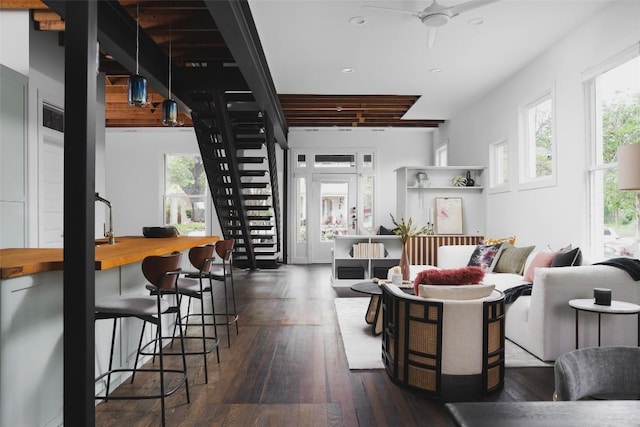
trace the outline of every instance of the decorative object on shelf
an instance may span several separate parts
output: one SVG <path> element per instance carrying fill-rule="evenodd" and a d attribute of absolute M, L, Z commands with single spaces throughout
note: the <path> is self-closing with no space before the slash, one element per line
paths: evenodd
<path fill-rule="evenodd" d="M 129 105 L 133 105 L 141 107 L 145 107 L 147 103 L 147 80 L 139 74 L 139 4 L 137 4 L 136 27 L 136 73 L 128 78 L 128 101 Z"/>
<path fill-rule="evenodd" d="M 403 280 L 409 280 L 410 276 L 408 255 L 406 251 L 406 243 L 410 237 L 426 234 L 430 231 L 427 227 L 422 227 L 418 230 L 410 217 L 406 223 L 404 217 L 401 217 L 399 223 L 392 214 L 390 214 L 393 223 L 396 227 L 394 233 L 399 236 L 402 242 L 402 251 L 399 265 L 401 269 Z"/>
<path fill-rule="evenodd" d="M 455 187 L 465 187 L 466 185 L 466 180 L 464 177 L 460 176 L 456 176 L 452 178 L 452 182 Z"/>
<path fill-rule="evenodd" d="M 416 175 L 416 181 L 415 183 L 416 187 L 421 188 L 425 188 L 429 187 L 430 183 L 429 179 L 426 173 L 424 172 L 418 172 Z"/>
<path fill-rule="evenodd" d="M 475 180 L 471 178 L 471 172 L 468 170 L 467 169 L 466 175 L 465 182 L 466 180 L 465 184 L 467 187 L 471 187 L 475 186 Z"/>
<path fill-rule="evenodd" d="M 403 281 L 402 274 L 402 270 L 400 266 L 394 266 L 391 270 L 391 282 L 396 285 L 401 285 Z"/>
<path fill-rule="evenodd" d="M 169 61 L 168 76 L 168 97 L 162 102 L 162 121 L 163 125 L 173 127 L 178 125 L 178 110 L 176 101 L 171 96 L 172 74 L 172 25 L 170 22 L 169 48 L 168 57 Z"/>
<path fill-rule="evenodd" d="M 462 198 L 445 198 L 441 197 L 436 199 L 436 230 L 437 234 L 463 234 L 462 205 Z"/>

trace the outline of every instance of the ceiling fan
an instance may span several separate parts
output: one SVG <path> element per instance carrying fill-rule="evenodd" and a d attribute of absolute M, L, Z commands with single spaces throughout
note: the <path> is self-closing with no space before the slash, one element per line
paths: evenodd
<path fill-rule="evenodd" d="M 416 11 L 400 9 L 382 7 L 365 5 L 364 7 L 369 8 L 398 13 L 408 14 L 417 17 L 428 29 L 428 48 L 431 48 L 435 42 L 438 27 L 444 26 L 453 18 L 457 16 L 461 13 L 476 8 L 498 1 L 499 0 L 480 0 L 470 1 L 449 7 L 444 6 L 433 0 L 432 4 L 428 6 L 422 11 Z"/>

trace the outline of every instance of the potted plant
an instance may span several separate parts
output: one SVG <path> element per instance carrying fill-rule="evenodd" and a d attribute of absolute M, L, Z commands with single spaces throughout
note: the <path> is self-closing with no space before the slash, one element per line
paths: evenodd
<path fill-rule="evenodd" d="M 402 249 L 399 267 L 401 268 L 403 280 L 409 280 L 410 276 L 408 257 L 406 251 L 406 243 L 410 237 L 431 233 L 431 229 L 425 226 L 418 229 L 413 223 L 410 217 L 406 222 L 403 216 L 401 216 L 400 221 L 397 221 L 394 216 L 390 214 L 392 221 L 396 228 L 393 230 L 394 234 L 399 235 L 402 243 Z"/>

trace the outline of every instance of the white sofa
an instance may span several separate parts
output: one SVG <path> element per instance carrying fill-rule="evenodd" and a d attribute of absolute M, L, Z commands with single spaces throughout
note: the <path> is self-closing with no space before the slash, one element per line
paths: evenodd
<path fill-rule="evenodd" d="M 593 298 L 593 289 L 597 287 L 611 288 L 612 292 L 612 299 L 640 304 L 640 282 L 634 281 L 628 273 L 616 267 L 600 265 L 584 265 L 572 267 L 536 268 L 534 276 L 534 282 L 530 296 L 521 296 L 514 302 L 506 306 L 506 337 L 544 361 L 552 361 L 562 354 L 576 348 L 575 331 L 576 313 L 568 304 L 569 300 L 579 298 Z M 617 315 L 607 314 L 602 316 L 602 345 L 638 345 L 638 317 L 634 315 Z M 456 268 L 466 266 L 476 245 L 453 245 L 438 247 L 438 268 Z M 598 346 L 598 314 L 581 311 L 579 315 L 579 347 Z M 523 276 L 504 273 L 489 273 L 485 276 L 484 283 L 495 284 L 496 288 L 502 291 L 524 283 Z M 413 277 L 427 266 L 411 266 L 412 277 Z M 528 257 L 524 272 L 535 255 L 535 251 Z"/>

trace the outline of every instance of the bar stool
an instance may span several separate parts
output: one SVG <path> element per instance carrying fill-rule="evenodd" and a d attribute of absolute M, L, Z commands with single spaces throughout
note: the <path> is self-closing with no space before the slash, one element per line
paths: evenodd
<path fill-rule="evenodd" d="M 207 354 L 211 352 L 215 349 L 218 363 L 220 363 L 219 346 L 219 341 L 217 333 L 217 326 L 215 323 L 215 311 L 212 287 L 212 280 L 209 275 L 211 268 L 211 264 L 214 258 L 215 245 L 209 245 L 192 247 L 189 252 L 189 259 L 191 264 L 198 271 L 182 272 L 187 276 L 178 279 L 178 291 L 180 295 L 188 298 L 187 313 L 183 317 L 183 323 L 185 330 L 192 326 L 200 326 L 202 330 L 201 336 L 185 336 L 184 339 L 202 339 L 202 350 L 187 351 L 186 355 L 203 355 L 205 378 L 205 383 L 208 383 L 208 373 Z M 212 322 L 206 322 L 204 306 L 204 297 L 208 291 L 211 298 Z M 192 298 L 200 299 L 200 313 L 190 313 L 191 303 Z M 206 336 L 206 326 L 213 326 L 214 332 L 213 336 Z M 190 322 L 190 318 L 195 317 L 200 317 L 199 323 L 194 323 Z M 174 337 L 175 335 L 175 330 L 178 324 L 174 325 Z M 207 347 L 207 340 L 212 344 Z"/>
<path fill-rule="evenodd" d="M 184 384 L 186 393 L 187 404 L 190 402 L 189 389 L 187 377 L 187 369 L 182 329 L 180 324 L 180 343 L 182 352 L 172 354 L 182 356 L 182 369 L 164 369 L 164 357 L 170 355 L 164 353 L 162 341 L 173 337 L 162 336 L 162 314 L 175 314 L 177 322 L 181 323 L 181 317 L 179 301 L 172 305 L 163 297 L 163 292 L 156 292 L 154 296 L 138 295 L 121 295 L 98 300 L 95 305 L 95 320 L 108 319 L 113 319 L 113 327 L 108 371 L 96 378 L 96 382 L 107 376 L 107 384 L 105 394 L 94 396 L 98 400 L 110 400 L 160 399 L 162 411 L 162 425 L 165 426 L 165 398 L 177 391 L 180 386 Z M 158 346 L 159 368 L 137 368 L 139 354 L 145 354 L 138 351 L 133 368 L 113 368 L 113 357 L 117 319 L 135 317 L 143 320 L 143 331 L 147 322 L 156 325 L 158 331 L 156 337 L 139 350 L 143 349 L 150 345 Z M 180 252 L 174 252 L 164 256 L 147 256 L 142 263 L 142 271 L 149 284 L 158 290 L 169 290 L 179 288 L 178 279 L 180 272 Z M 136 372 L 159 372 L 160 394 L 109 396 L 111 375 L 120 372 L 132 372 L 132 383 Z M 172 388 L 166 390 L 165 383 L 165 373 L 179 374 L 177 382 Z"/>
<path fill-rule="evenodd" d="M 238 322 L 238 314 L 236 305 L 232 265 L 231 258 L 235 241 L 232 237 L 227 239 L 216 241 L 215 249 L 217 254 L 222 260 L 222 268 L 212 269 L 209 275 L 211 279 L 222 282 L 224 287 L 225 309 L 225 313 L 217 313 L 215 317 L 220 316 L 224 316 L 227 330 L 228 346 L 230 347 L 231 343 L 230 338 L 230 325 L 235 322 L 236 334 L 239 335 Z M 227 279 L 230 280 L 231 287 L 232 311 L 230 311 L 227 284 Z"/>

